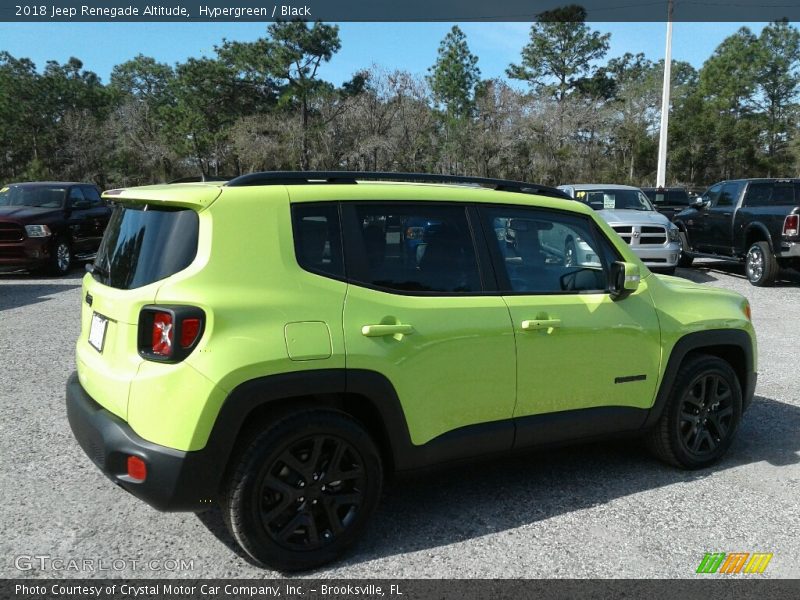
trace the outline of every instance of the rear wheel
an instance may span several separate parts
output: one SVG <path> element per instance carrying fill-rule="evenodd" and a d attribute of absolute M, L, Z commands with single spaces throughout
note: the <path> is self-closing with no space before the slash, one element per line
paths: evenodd
<path fill-rule="evenodd" d="M 648 432 L 646 440 L 653 453 L 667 463 L 687 469 L 696 469 L 710 466 L 722 457 L 730 445 L 740 420 L 742 411 L 742 396 L 738 378 L 729 363 L 715 356 L 697 355 L 687 361 L 678 372 L 673 388 L 659 420 L 653 429 Z"/>
<path fill-rule="evenodd" d="M 745 270 L 747 277 L 751 284 L 760 287 L 765 287 L 773 285 L 779 270 L 779 265 L 768 243 L 762 241 L 751 244 L 745 259 Z"/>
<path fill-rule="evenodd" d="M 231 533 L 242 548 L 259 563 L 284 571 L 311 569 L 336 559 L 358 539 L 378 502 L 382 480 L 381 460 L 375 445 L 363 428 L 345 414 L 328 410 L 311 410 L 289 415 L 253 438 L 236 461 L 223 502 L 223 510 Z"/>

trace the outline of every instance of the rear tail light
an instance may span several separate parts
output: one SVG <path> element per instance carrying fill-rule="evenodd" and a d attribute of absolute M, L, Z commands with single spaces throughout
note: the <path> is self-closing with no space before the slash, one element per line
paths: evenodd
<path fill-rule="evenodd" d="M 146 359 L 163 362 L 177 362 L 182 360 L 191 353 L 198 343 L 203 333 L 205 321 L 205 314 L 200 308 L 189 306 L 145 306 L 141 311 L 139 321 L 138 347 L 140 355 Z"/>
<path fill-rule="evenodd" d="M 147 470 L 146 463 L 139 457 L 131 455 L 127 459 L 127 475 L 131 478 L 140 482 L 145 480 L 147 475 Z"/>
<path fill-rule="evenodd" d="M 789 214 L 785 219 L 783 227 L 783 236 L 792 237 L 796 237 L 800 231 L 800 215 L 796 214 Z"/>

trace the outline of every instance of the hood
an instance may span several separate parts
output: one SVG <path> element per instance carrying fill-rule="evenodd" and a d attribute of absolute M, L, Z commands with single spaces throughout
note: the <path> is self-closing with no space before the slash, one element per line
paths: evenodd
<path fill-rule="evenodd" d="M 734 298 L 743 298 L 743 296 L 737 292 L 717 287 L 713 287 L 703 284 L 697 283 L 681 277 L 667 275 L 663 274 L 655 273 L 652 275 L 665 284 L 670 288 L 685 292 L 690 291 L 705 294 L 720 296 L 728 296 Z"/>
<path fill-rule="evenodd" d="M 656 211 L 643 211 L 623 209 L 606 209 L 597 211 L 597 212 L 607 223 L 612 224 L 649 225 L 656 225 L 667 226 L 671 223 L 667 217 Z"/>
<path fill-rule="evenodd" d="M 35 220 L 39 225 L 41 221 L 45 221 L 57 216 L 61 213 L 61 209 L 35 207 L 20 205 L 16 206 L 0 206 L 0 219 L 8 221 L 15 221 L 21 223 L 34 224 Z"/>

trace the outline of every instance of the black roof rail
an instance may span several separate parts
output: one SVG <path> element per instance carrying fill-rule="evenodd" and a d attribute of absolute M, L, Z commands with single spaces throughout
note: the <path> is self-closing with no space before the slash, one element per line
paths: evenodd
<path fill-rule="evenodd" d="M 203 175 L 197 176 L 189 176 L 176 179 L 166 182 L 169 184 L 190 183 L 205 182 L 226 182 L 234 178 L 231 177 Z"/>
<path fill-rule="evenodd" d="M 506 191 L 535 194 L 571 200 L 570 196 L 556 188 L 539 184 L 501 179 L 464 176 L 417 173 L 338 171 L 272 171 L 247 174 L 231 179 L 226 185 L 230 187 L 269 185 L 336 184 L 355 184 L 359 181 L 388 181 L 476 185 L 502 191 Z"/>

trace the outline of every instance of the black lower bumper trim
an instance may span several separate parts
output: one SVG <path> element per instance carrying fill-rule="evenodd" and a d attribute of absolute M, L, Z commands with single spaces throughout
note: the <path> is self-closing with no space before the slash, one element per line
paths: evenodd
<path fill-rule="evenodd" d="M 161 511 L 197 511 L 211 506 L 216 500 L 220 473 L 213 471 L 209 473 L 209 462 L 204 451 L 184 452 L 151 443 L 141 438 L 122 420 L 100 406 L 88 395 L 79 382 L 77 374 L 73 373 L 67 382 L 66 395 L 67 416 L 74 435 L 83 450 L 107 477 L 135 496 Z M 137 456 L 147 464 L 147 475 L 145 481 L 137 481 L 127 476 L 127 461 L 129 456 Z"/>

